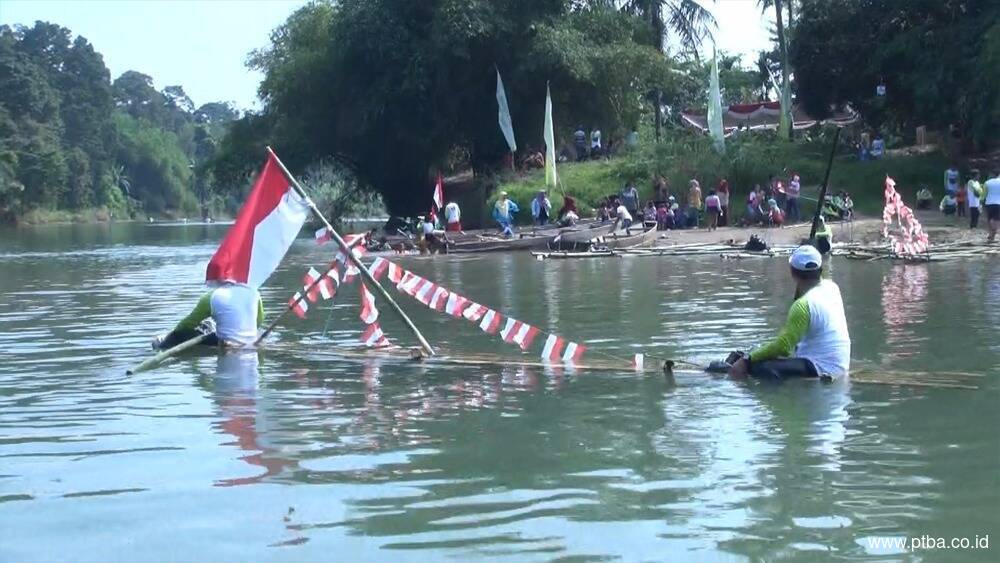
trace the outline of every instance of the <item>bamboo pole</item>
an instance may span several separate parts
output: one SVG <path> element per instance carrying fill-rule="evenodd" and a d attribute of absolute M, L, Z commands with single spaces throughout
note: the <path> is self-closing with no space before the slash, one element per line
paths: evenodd
<path fill-rule="evenodd" d="M 160 352 L 144 361 L 134 368 L 127 371 L 125 375 L 133 375 L 153 368 L 159 365 L 168 359 L 173 357 L 180 353 L 200 344 L 206 339 L 215 333 L 208 333 L 199 335 L 166 350 Z"/>
<path fill-rule="evenodd" d="M 810 231 L 809 240 L 814 243 L 819 224 L 819 221 L 822 216 L 823 205 L 828 188 L 830 175 L 841 130 L 841 128 L 837 127 L 831 148 L 824 179 L 819 192 L 818 197 L 817 209 L 814 215 Z"/>
<path fill-rule="evenodd" d="M 351 263 L 360 270 L 363 280 L 376 290 L 390 305 L 393 310 L 414 335 L 426 353 L 431 356 L 435 354 L 434 350 L 415 325 L 385 289 L 372 275 L 368 269 L 353 253 L 343 239 L 308 196 L 304 189 L 288 170 L 269 145 L 266 150 L 273 157 L 296 191 L 307 203 L 310 209 L 323 224 Z"/>

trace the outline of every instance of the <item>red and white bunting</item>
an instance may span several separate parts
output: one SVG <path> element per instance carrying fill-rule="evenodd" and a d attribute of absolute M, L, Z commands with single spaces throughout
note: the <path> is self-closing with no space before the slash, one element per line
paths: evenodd
<path fill-rule="evenodd" d="M 446 299 L 449 294 L 448 290 L 440 286 L 436 286 L 436 288 L 432 294 L 428 306 L 433 309 L 438 311 L 442 311 L 446 301 Z"/>
<path fill-rule="evenodd" d="M 308 308 L 308 304 L 300 292 L 296 292 L 289 301 L 289 305 L 294 313 L 301 318 L 305 318 Z"/>
<path fill-rule="evenodd" d="M 640 353 L 634 354 L 633 364 L 633 368 L 637 371 L 643 371 L 644 367 L 644 354 Z"/>
<path fill-rule="evenodd" d="M 562 359 L 564 363 L 574 364 L 579 361 L 586 349 L 585 345 L 569 342 L 567 345 L 564 353 Z"/>
<path fill-rule="evenodd" d="M 504 327 L 500 332 L 500 336 L 503 341 L 509 343 L 513 342 L 513 338 L 521 324 L 520 321 L 509 317 L 506 320 Z"/>
<path fill-rule="evenodd" d="M 361 306 L 360 317 L 363 322 L 370 325 L 376 322 L 379 316 L 379 312 L 375 305 L 375 298 L 363 283 L 359 284 L 361 300 Z"/>
<path fill-rule="evenodd" d="M 315 268 L 311 267 L 303 277 L 303 289 L 306 293 L 307 298 L 310 302 L 315 303 L 319 297 L 319 290 L 318 285 L 314 285 L 319 279 L 321 275 Z"/>
<path fill-rule="evenodd" d="M 360 270 L 356 266 L 352 265 L 346 265 L 345 272 L 343 278 L 342 283 L 347 284 L 351 283 L 360 273 Z"/>
<path fill-rule="evenodd" d="M 566 343 L 564 339 L 555 335 L 549 335 L 546 340 L 541 356 L 543 360 L 555 362 L 559 361 Z"/>
<path fill-rule="evenodd" d="M 420 284 L 426 280 L 407 271 L 404 275 L 401 281 L 397 286 L 402 292 L 412 296 L 416 294 L 417 289 Z"/>
<path fill-rule="evenodd" d="M 390 263 L 382 257 L 376 257 L 369 268 L 372 275 L 375 280 L 380 280 L 388 268 Z"/>
<path fill-rule="evenodd" d="M 479 321 L 485 314 L 488 310 L 488 308 L 477 303 L 471 302 L 462 315 L 469 320 L 475 322 Z"/>
<path fill-rule="evenodd" d="M 519 345 L 522 351 L 526 351 L 531 345 L 536 337 L 539 333 L 538 329 L 526 323 L 521 323 L 521 325 L 518 329 L 513 338 L 513 342 Z"/>
<path fill-rule="evenodd" d="M 394 283 L 399 284 L 403 276 L 404 269 L 392 262 L 388 262 L 387 260 L 388 264 L 388 278 L 390 282 Z"/>
<path fill-rule="evenodd" d="M 332 298 L 336 293 L 337 286 L 340 285 L 339 272 L 335 265 L 327 271 L 326 276 L 318 285 L 321 297 L 325 300 Z"/>
<path fill-rule="evenodd" d="M 445 306 L 445 312 L 450 315 L 457 318 L 460 317 L 470 302 L 468 299 L 453 292 L 450 292 Z"/>
<path fill-rule="evenodd" d="M 491 309 L 488 309 L 483 316 L 479 326 L 482 330 L 488 334 L 496 334 L 500 324 L 503 319 L 502 315 Z"/>
<path fill-rule="evenodd" d="M 361 343 L 369 347 L 384 347 L 390 345 L 378 323 L 372 323 L 362 332 L 360 339 Z"/>
<path fill-rule="evenodd" d="M 317 245 L 321 245 L 331 240 L 332 236 L 327 228 L 323 227 L 315 231 L 315 239 Z"/>
<path fill-rule="evenodd" d="M 428 280 L 423 279 L 415 291 L 414 296 L 418 301 L 425 305 L 429 305 L 430 299 L 436 285 Z"/>

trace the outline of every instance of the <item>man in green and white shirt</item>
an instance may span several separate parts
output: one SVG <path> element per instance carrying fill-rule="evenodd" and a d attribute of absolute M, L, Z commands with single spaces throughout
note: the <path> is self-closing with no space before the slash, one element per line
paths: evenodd
<path fill-rule="evenodd" d="M 785 325 L 774 340 L 735 362 L 730 370 L 732 377 L 816 377 L 820 375 L 839 376 L 847 375 L 850 365 L 851 342 L 847 326 L 842 297 L 839 288 L 833 281 L 822 279 L 822 257 L 817 249 L 809 244 L 797 248 L 789 260 L 792 277 L 796 284 L 796 298 L 791 307 Z"/>
<path fill-rule="evenodd" d="M 167 335 L 154 341 L 153 347 L 159 349 L 170 348 L 201 334 L 201 323 L 211 317 L 215 324 L 215 334 L 202 343 L 212 345 L 222 344 L 231 347 L 251 346 L 257 341 L 259 327 L 263 323 L 264 313 L 261 297 L 256 289 L 244 284 L 225 282 L 219 286 L 203 294 L 192 311 Z"/>

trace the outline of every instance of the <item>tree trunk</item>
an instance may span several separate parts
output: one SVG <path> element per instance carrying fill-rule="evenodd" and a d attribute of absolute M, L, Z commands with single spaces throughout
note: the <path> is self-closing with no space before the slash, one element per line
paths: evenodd
<path fill-rule="evenodd" d="M 789 72 L 787 47 L 784 28 L 784 22 L 782 18 L 782 0 L 774 0 L 774 4 L 776 13 L 776 22 L 777 34 L 779 45 L 779 55 L 781 64 L 782 82 L 782 103 L 778 134 L 779 138 L 787 139 L 791 139 L 791 109 L 790 104 L 791 98 L 789 80 Z"/>

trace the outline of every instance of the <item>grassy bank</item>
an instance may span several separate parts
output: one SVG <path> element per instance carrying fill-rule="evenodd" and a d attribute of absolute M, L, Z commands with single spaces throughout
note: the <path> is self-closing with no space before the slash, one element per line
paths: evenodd
<path fill-rule="evenodd" d="M 626 181 L 634 181 L 644 201 L 653 195 L 652 178 L 656 173 L 667 177 L 674 196 L 686 193 L 688 180 L 698 178 L 705 194 L 723 178 L 727 178 L 733 191 L 733 203 L 742 202 L 755 183 L 765 184 L 771 173 L 785 180 L 794 171 L 801 176 L 804 196 L 813 197 L 817 195 L 827 164 L 829 145 L 822 143 L 786 143 L 754 139 L 728 144 L 726 156 L 716 155 L 708 144 L 697 140 L 680 143 L 663 143 L 612 160 L 559 164 L 560 185 L 583 205 L 593 207 L 602 197 L 618 192 Z M 941 194 L 943 172 L 948 165 L 947 158 L 938 153 L 902 156 L 875 161 L 859 162 L 853 155 L 842 152 L 835 157 L 830 184 L 831 191 L 846 190 L 851 193 L 858 210 L 867 214 L 881 214 L 885 175 L 893 177 L 906 200 L 913 201 L 920 185 L 926 184 L 936 196 Z M 541 169 L 524 174 L 509 174 L 498 179 L 498 190 L 505 190 L 523 208 L 544 184 L 544 174 Z M 555 207 L 559 207 L 562 191 L 556 190 L 551 196 Z M 813 206 L 806 204 L 803 211 L 809 213 Z"/>

